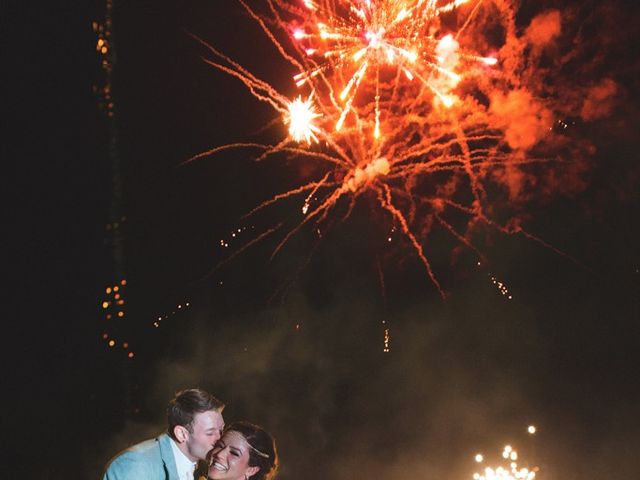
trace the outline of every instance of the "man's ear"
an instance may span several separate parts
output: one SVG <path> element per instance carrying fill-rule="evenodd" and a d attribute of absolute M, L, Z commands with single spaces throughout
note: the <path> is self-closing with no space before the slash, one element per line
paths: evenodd
<path fill-rule="evenodd" d="M 248 467 L 246 471 L 245 470 L 245 475 L 248 477 L 250 477 L 257 473 L 260 469 L 260 467 L 258 466 L 251 466 L 253 467 Z"/>
<path fill-rule="evenodd" d="M 181 425 L 176 425 L 173 430 L 174 436 L 178 442 L 179 443 L 183 443 L 187 441 L 189 437 L 189 432 L 187 428 Z"/>

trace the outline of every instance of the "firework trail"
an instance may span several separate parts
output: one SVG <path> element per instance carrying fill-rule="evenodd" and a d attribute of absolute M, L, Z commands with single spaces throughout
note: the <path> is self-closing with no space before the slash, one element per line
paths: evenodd
<path fill-rule="evenodd" d="M 217 49 L 198 39 L 209 50 L 205 62 L 242 82 L 255 98 L 271 107 L 282 120 L 283 139 L 275 145 L 241 143 L 217 147 L 192 157 L 191 161 L 231 148 L 259 149 L 258 160 L 283 153 L 299 162 L 314 162 L 322 174 L 259 204 L 249 215 L 290 197 L 301 199 L 301 219 L 279 240 L 274 255 L 304 226 L 312 223 L 316 229 L 342 204 L 347 219 L 359 199 L 371 201 L 403 233 L 442 297 L 445 293 L 432 267 L 427 241 L 432 225 L 441 225 L 455 240 L 483 259 L 471 237 L 483 225 L 507 234 L 520 234 L 545 244 L 524 229 L 515 218 L 501 222 L 492 218 L 495 197 L 513 187 L 514 179 L 526 174 L 527 168 L 559 161 L 553 157 L 531 155 L 530 150 L 550 135 L 555 116 L 551 106 L 535 97 L 535 89 L 531 87 L 536 69 L 523 67 L 527 59 L 527 36 L 517 36 L 515 23 L 516 3 L 508 0 L 264 0 L 261 13 L 240 0 L 248 15 L 257 22 L 287 64 L 297 71 L 291 79 L 299 91 L 292 100 Z M 552 18 L 543 25 L 547 31 Z"/>

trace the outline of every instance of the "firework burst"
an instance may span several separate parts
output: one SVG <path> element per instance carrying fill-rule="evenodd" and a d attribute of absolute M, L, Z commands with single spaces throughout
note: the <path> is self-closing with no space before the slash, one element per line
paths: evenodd
<path fill-rule="evenodd" d="M 359 199 L 365 197 L 386 214 L 407 239 L 440 293 L 444 295 L 424 245 L 433 226 L 443 227 L 458 242 L 482 258 L 471 237 L 481 224 L 508 234 L 521 233 L 537 241 L 515 221 L 499 222 L 491 218 L 493 192 L 503 189 L 511 173 L 523 171 L 529 165 L 546 163 L 550 160 L 522 154 L 549 133 L 554 115 L 523 86 L 527 79 L 520 79 L 516 89 L 514 80 L 521 50 L 515 53 L 515 7 L 510 1 L 356 0 L 265 0 L 266 12 L 259 13 L 242 0 L 238 1 L 260 26 L 286 62 L 298 70 L 291 79 L 300 93 L 292 100 L 229 57 L 202 41 L 210 53 L 204 61 L 241 81 L 255 98 L 273 107 L 288 131 L 276 145 L 238 143 L 215 148 L 192 157 L 191 161 L 230 148 L 258 148 L 260 160 L 279 154 L 320 165 L 321 174 L 267 200 L 250 212 L 249 216 L 286 198 L 301 198 L 301 216 L 296 225 L 285 233 L 273 253 L 277 253 L 292 235 L 308 224 L 321 225 L 339 204 L 346 204 L 346 219 Z M 528 102 L 530 114 L 516 130 L 508 121 L 519 100 Z M 506 33 L 500 42 L 494 42 L 486 31 L 498 27 Z M 535 132 L 523 139 L 521 129 Z"/>
<path fill-rule="evenodd" d="M 449 93 L 463 77 L 456 70 L 461 59 L 479 61 L 492 66 L 498 61 L 492 57 L 483 57 L 459 52 L 459 45 L 452 34 L 440 35 L 440 15 L 453 10 L 469 0 L 458 0 L 438 5 L 435 0 L 358 1 L 352 0 L 339 2 L 305 2 L 308 12 L 297 17 L 292 34 L 302 58 L 304 69 L 293 77 L 297 85 L 323 83 L 341 111 L 335 126 L 336 131 L 341 129 L 347 115 L 351 111 L 358 89 L 368 83 L 375 85 L 375 95 L 364 98 L 364 103 L 374 101 L 376 122 L 374 134 L 377 139 L 380 134 L 380 89 L 386 75 L 396 75 L 396 81 L 418 82 L 427 87 L 445 106 L 450 107 L 456 101 Z"/>

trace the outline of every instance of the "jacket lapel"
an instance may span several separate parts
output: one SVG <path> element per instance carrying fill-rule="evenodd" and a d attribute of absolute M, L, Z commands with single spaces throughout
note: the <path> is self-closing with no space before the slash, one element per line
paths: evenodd
<path fill-rule="evenodd" d="M 173 452 L 170 442 L 172 441 L 170 437 L 166 434 L 164 434 L 157 438 L 158 444 L 159 442 L 160 454 L 163 462 L 167 480 L 179 480 L 177 472 L 177 469 Z"/>

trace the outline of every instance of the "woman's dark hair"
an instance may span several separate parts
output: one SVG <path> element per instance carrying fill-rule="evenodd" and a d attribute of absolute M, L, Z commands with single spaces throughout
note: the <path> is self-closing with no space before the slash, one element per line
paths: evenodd
<path fill-rule="evenodd" d="M 177 426 L 185 426 L 191 433 L 195 415 L 199 413 L 210 411 L 216 411 L 221 412 L 224 408 L 224 404 L 214 396 L 203 390 L 199 389 L 189 389 L 178 392 L 176 395 L 169 403 L 167 408 L 168 428 L 168 435 L 175 440 L 174 429 Z"/>
<path fill-rule="evenodd" d="M 267 432 L 258 426 L 248 422 L 242 421 L 235 422 L 228 426 L 224 431 L 235 431 L 241 434 L 250 446 L 249 451 L 249 466 L 257 466 L 261 469 L 249 478 L 252 480 L 270 480 L 275 477 L 279 464 L 277 452 L 274 438 Z"/>

